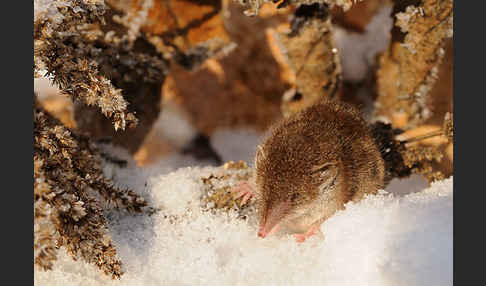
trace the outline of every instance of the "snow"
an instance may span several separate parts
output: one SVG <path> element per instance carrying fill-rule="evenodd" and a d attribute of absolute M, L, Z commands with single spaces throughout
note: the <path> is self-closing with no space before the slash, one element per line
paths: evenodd
<path fill-rule="evenodd" d="M 210 143 L 212 147 L 221 158 L 223 162 L 243 160 L 249 164 L 253 163 L 255 153 L 257 144 L 261 142 L 263 134 L 250 127 L 235 127 L 231 128 L 225 127 L 220 127 L 213 132 L 210 136 Z M 197 135 L 197 130 L 189 121 L 185 110 L 173 103 L 168 101 L 163 103 L 162 111 L 154 124 L 153 129 L 160 134 L 160 136 L 168 140 L 170 144 L 180 149 L 188 145 Z M 190 156 L 186 156 L 187 161 L 194 164 L 178 164 L 176 161 L 184 157 L 177 154 L 168 165 L 180 167 L 199 165 L 196 160 L 189 160 Z"/>
<path fill-rule="evenodd" d="M 226 128 L 217 130 L 211 135 L 211 145 L 214 149 L 221 157 L 224 162 L 231 161 L 231 160 L 235 161 L 244 160 L 247 164 L 252 165 L 255 157 L 257 145 L 263 141 L 264 135 L 253 129 L 240 127 L 231 129 Z"/>
<path fill-rule="evenodd" d="M 405 179 L 400 179 L 396 178 L 392 180 L 387 187 L 386 191 L 393 194 L 397 196 L 401 196 L 413 193 L 419 192 L 427 188 L 428 184 L 426 180 L 422 175 L 416 174 L 412 174 L 411 176 Z"/>
<path fill-rule="evenodd" d="M 204 192 L 204 185 L 199 178 L 222 171 L 218 167 L 186 167 L 167 173 L 160 168 L 161 164 L 142 169 L 136 167 L 134 161 L 128 161 L 127 168 L 105 167 L 105 172 L 120 185 L 131 187 L 148 199 L 151 205 L 162 210 L 150 216 L 144 215 L 131 216 L 122 212 L 106 211 L 110 232 L 124 265 L 126 272 L 120 281 L 112 281 L 93 266 L 80 261 L 74 261 L 61 250 L 53 271 L 46 272 L 35 270 L 35 285 L 186 285 L 434 285 L 452 285 L 452 235 L 453 179 L 449 178 L 426 187 L 425 181 L 417 176 L 404 180 L 394 180 L 386 191 L 382 191 L 377 195 L 367 197 L 360 202 L 347 204 L 346 209 L 337 213 L 321 226 L 325 238 L 313 237 L 300 245 L 290 236 L 274 236 L 261 239 L 256 236 L 257 228 L 255 218 L 250 218 L 246 221 L 237 218 L 235 213 L 202 212 L 200 199 Z"/>
<path fill-rule="evenodd" d="M 391 16 L 392 6 L 388 5 L 382 8 L 372 19 L 367 25 L 363 34 L 349 32 L 343 28 L 338 27 L 334 27 L 334 37 L 341 61 L 343 79 L 348 81 L 357 82 L 363 80 L 375 63 L 375 58 L 378 53 L 385 51 L 389 44 L 391 39 L 391 29 L 393 24 L 393 20 Z"/>
<path fill-rule="evenodd" d="M 346 210 L 337 214 L 325 222 L 322 227 L 322 231 L 326 234 L 326 239 L 321 252 L 321 259 L 325 261 L 327 265 L 322 270 L 330 285 L 452 285 L 452 230 L 453 214 L 452 178 L 436 183 L 426 190 L 401 197 L 396 197 L 390 194 L 383 194 L 366 198 L 358 204 L 348 204 Z M 352 271 L 354 275 L 346 275 Z"/>
<path fill-rule="evenodd" d="M 60 90 L 53 84 L 52 83 L 49 78 L 43 77 L 39 78 L 34 78 L 34 91 L 37 95 L 39 99 L 44 99 L 49 97 L 50 96 L 55 96 L 60 94 Z"/>
<path fill-rule="evenodd" d="M 41 0 L 34 0 L 34 22 L 38 20 L 42 17 L 44 17 L 51 20 L 55 25 L 59 24 L 63 20 L 64 16 L 59 12 L 57 8 L 67 6 L 72 6 L 72 1 L 63 1 Z"/>
<path fill-rule="evenodd" d="M 188 120 L 187 116 L 181 108 L 175 104 L 170 102 L 164 103 L 162 109 L 157 119 L 154 124 L 153 129 L 160 133 L 174 146 L 179 148 L 183 147 L 189 143 L 197 134 L 197 130 Z"/>
<path fill-rule="evenodd" d="M 72 8 L 74 13 L 79 13 L 83 11 L 82 7 L 77 6 L 78 3 L 76 3 L 71 0 L 34 0 L 34 22 L 42 18 L 45 19 L 50 20 L 53 25 L 57 25 L 61 23 L 65 16 L 60 12 L 58 8 L 68 7 Z M 104 5 L 104 0 L 90 0 L 85 2 L 90 5 L 95 5 L 97 4 Z"/>

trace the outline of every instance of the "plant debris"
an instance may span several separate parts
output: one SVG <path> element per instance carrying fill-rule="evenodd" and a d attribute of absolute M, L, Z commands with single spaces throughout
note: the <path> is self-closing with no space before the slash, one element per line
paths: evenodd
<path fill-rule="evenodd" d="M 445 54 L 444 48 L 446 43 L 446 39 L 451 38 L 453 33 L 453 0 L 422 0 L 417 6 L 411 5 L 406 7 L 405 11 L 396 14 L 396 26 L 400 28 L 402 33 L 406 33 L 403 38 L 392 42 L 389 49 L 379 60 L 380 67 L 377 73 L 377 90 L 378 94 L 376 114 L 380 116 L 384 116 L 392 120 L 400 114 L 405 114 L 408 118 L 406 129 L 415 127 L 431 116 L 431 112 L 427 105 L 428 94 L 434 85 L 437 79 L 438 68 Z"/>
<path fill-rule="evenodd" d="M 147 203 L 144 199 L 131 191 L 118 189 L 113 186 L 112 182 L 103 176 L 100 164 L 100 156 L 98 150 L 86 137 L 73 133 L 54 118 L 41 109 L 35 101 L 34 112 L 34 263 L 44 269 L 52 269 L 52 262 L 56 260 L 56 251 L 63 246 L 75 260 L 81 258 L 87 262 L 96 265 L 107 274 L 118 279 L 123 273 L 122 264 L 107 232 L 106 224 L 99 197 L 116 209 L 123 209 L 131 213 L 142 212 Z"/>
<path fill-rule="evenodd" d="M 278 34 L 278 40 L 283 51 L 292 70 L 295 74 L 295 87 L 285 93 L 282 99 L 282 111 L 285 117 L 299 111 L 311 105 L 321 98 L 332 98 L 340 92 L 341 72 L 341 68 L 337 49 L 334 42 L 328 5 L 315 3 L 311 5 L 302 4 L 297 9 L 290 25 L 290 31 L 283 31 Z"/>
<path fill-rule="evenodd" d="M 260 9 L 264 4 L 269 2 L 278 3 L 277 8 L 284 8 L 291 4 L 297 5 L 301 4 L 310 5 L 315 3 L 328 5 L 332 7 L 337 6 L 341 7 L 345 11 L 349 10 L 356 1 L 352 0 L 239 0 L 240 4 L 248 9 L 243 12 L 248 16 L 254 16 L 258 15 Z"/>
<path fill-rule="evenodd" d="M 236 186 L 239 182 L 248 181 L 252 176 L 254 170 L 248 167 L 244 161 L 235 162 L 231 161 L 226 163 L 222 167 L 222 174 L 212 174 L 207 177 L 201 178 L 202 182 L 207 186 L 206 194 L 202 199 L 202 203 L 207 210 L 221 210 L 225 211 L 234 210 L 238 212 L 240 217 L 246 217 L 248 211 L 255 211 L 252 207 L 251 200 L 245 205 L 241 205 L 242 198 L 234 199 L 234 194 L 231 193 L 232 188 Z"/>
<path fill-rule="evenodd" d="M 134 114 L 127 111 L 128 104 L 123 97 L 120 89 L 116 88 L 108 78 L 100 73 L 99 62 L 93 59 L 99 53 L 98 49 L 91 44 L 92 39 L 100 36 L 95 27 L 104 23 L 105 6 L 102 1 L 65 0 L 56 2 L 54 7 L 49 7 L 57 10 L 54 16 L 49 14 L 50 10 L 44 10 L 40 7 L 34 22 L 34 71 L 39 72 L 43 69 L 47 69 L 47 76 L 53 76 L 53 81 L 63 92 L 68 94 L 74 99 L 78 99 L 88 105 L 96 105 L 104 115 L 111 119 L 116 130 L 123 130 L 128 126 L 135 125 L 137 121 Z"/>

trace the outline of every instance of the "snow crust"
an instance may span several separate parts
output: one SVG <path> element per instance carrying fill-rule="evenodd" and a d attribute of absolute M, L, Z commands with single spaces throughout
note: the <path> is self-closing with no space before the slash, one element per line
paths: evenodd
<path fill-rule="evenodd" d="M 148 199 L 151 205 L 162 210 L 150 216 L 144 215 L 131 216 L 122 212 L 111 211 L 106 213 L 110 231 L 126 272 L 120 281 L 113 281 L 101 273 L 96 267 L 80 261 L 74 261 L 61 250 L 53 270 L 48 272 L 35 271 L 34 285 L 258 285 L 452 285 L 452 235 L 453 179 L 449 178 L 417 191 L 417 186 L 423 183 L 419 177 L 394 182 L 389 186 L 402 189 L 392 194 L 393 190 L 382 191 L 377 195 L 367 197 L 360 202 L 347 204 L 346 209 L 337 213 L 321 226 L 325 238 L 313 237 L 300 245 L 290 236 L 275 236 L 261 239 L 256 236 L 257 228 L 255 219 L 241 220 L 236 218 L 236 214 L 202 212 L 200 199 L 205 187 L 199 178 L 222 171 L 218 167 L 187 167 L 163 175 L 154 165 L 151 169 L 138 169 L 130 161 L 127 168 L 112 167 L 105 170 L 118 184 L 131 187 Z M 410 192 L 405 191 L 408 182 Z"/>
<path fill-rule="evenodd" d="M 331 285 L 452 285 L 453 255 L 453 243 L 452 239 L 453 223 L 453 203 L 452 178 L 434 184 L 430 187 L 420 192 L 400 197 L 384 193 L 366 198 L 358 204 L 348 204 L 345 211 L 338 213 L 325 222 L 321 229 L 326 235 L 326 240 L 322 246 L 319 264 L 323 265 L 322 271 L 326 281 Z"/>

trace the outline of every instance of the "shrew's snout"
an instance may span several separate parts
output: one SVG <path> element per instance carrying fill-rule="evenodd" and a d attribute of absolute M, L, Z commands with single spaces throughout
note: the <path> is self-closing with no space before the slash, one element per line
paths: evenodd
<path fill-rule="evenodd" d="M 276 204 L 276 205 L 268 208 L 260 224 L 258 235 L 259 237 L 264 238 L 269 235 L 277 231 L 280 223 L 285 216 L 288 212 L 291 206 L 290 201 L 287 201 Z"/>

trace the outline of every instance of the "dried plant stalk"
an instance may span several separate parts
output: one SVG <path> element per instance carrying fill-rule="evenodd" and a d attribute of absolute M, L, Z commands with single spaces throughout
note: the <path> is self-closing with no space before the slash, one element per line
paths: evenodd
<path fill-rule="evenodd" d="M 65 93 L 69 94 L 73 99 L 77 99 L 88 105 L 96 105 L 104 115 L 111 119 L 116 130 L 120 129 L 124 130 L 128 126 L 133 125 L 137 122 L 135 116 L 127 111 L 127 103 L 123 97 L 120 89 L 116 88 L 108 78 L 100 73 L 99 63 L 93 59 L 98 52 L 96 48 L 90 44 L 92 37 L 98 37 L 98 32 L 93 28 L 104 23 L 105 6 L 102 1 L 68 0 L 62 1 L 51 1 L 50 6 L 42 6 L 44 1 L 35 1 L 37 12 L 34 19 L 34 68 L 36 72 L 46 68 L 48 76 L 52 75 L 54 83 Z"/>
<path fill-rule="evenodd" d="M 103 176 L 100 164 L 99 152 L 86 137 L 74 134 L 54 118 L 41 109 L 36 102 L 34 109 L 34 254 L 35 264 L 44 269 L 51 269 L 56 256 L 56 252 L 59 247 L 63 246 L 74 259 L 81 258 L 85 261 L 96 265 L 107 274 L 117 279 L 123 273 L 121 262 L 117 256 L 116 251 L 108 234 L 102 209 L 95 195 L 95 191 L 106 201 L 116 208 L 121 208 L 131 212 L 141 212 L 147 204 L 145 200 L 131 191 L 125 191 L 114 188 L 112 182 Z"/>
<path fill-rule="evenodd" d="M 241 204 L 242 198 L 235 199 L 234 195 L 231 191 L 237 184 L 245 181 L 249 181 L 253 175 L 254 169 L 248 167 L 244 161 L 235 162 L 233 161 L 229 161 L 219 168 L 219 172 L 216 172 L 207 177 L 200 178 L 205 186 L 205 194 L 202 198 L 201 201 L 205 210 L 222 211 L 236 210 L 238 213 L 240 218 L 245 218 L 249 214 L 255 211 L 252 200 L 243 205 Z"/>
<path fill-rule="evenodd" d="M 309 5 L 316 3 L 329 5 L 331 7 L 337 6 L 341 7 L 345 11 L 351 8 L 352 5 L 358 1 L 354 0 L 238 0 L 241 4 L 247 8 L 244 13 L 248 16 L 254 16 L 258 15 L 259 10 L 262 5 L 269 2 L 278 3 L 278 8 L 282 8 L 287 6 L 290 4 L 298 5 L 302 4 Z"/>
<path fill-rule="evenodd" d="M 323 98 L 333 98 L 339 91 L 341 79 L 341 68 L 339 59 L 332 34 L 331 21 L 328 6 L 323 4 L 313 4 L 311 5 L 302 5 L 296 10 L 295 15 L 291 23 L 290 31 L 280 33 L 278 39 L 291 68 L 295 74 L 295 88 L 287 92 L 283 98 L 282 109 L 284 116 L 297 112 Z"/>
<path fill-rule="evenodd" d="M 78 128 L 90 134 L 95 139 L 113 136 L 115 144 L 121 145 L 133 152 L 137 150 L 158 115 L 162 84 L 168 67 L 168 62 L 144 36 L 134 37 L 133 31 L 114 21 L 121 14 L 100 2 L 83 0 L 67 1 L 57 0 L 52 2 L 54 14 L 41 9 L 35 22 L 35 61 L 37 70 L 44 68 L 63 92 L 69 94 L 75 100 L 75 117 Z M 115 132 L 119 130 L 124 130 L 129 127 L 127 132 Z M 99 114 L 100 108 L 103 115 Z M 140 123 L 136 128 L 136 123 Z"/>
<path fill-rule="evenodd" d="M 448 139 L 449 142 L 453 140 L 454 131 L 453 126 L 453 117 L 452 113 L 449 113 L 449 112 L 445 114 L 443 126 L 442 128 L 444 136 Z"/>
<path fill-rule="evenodd" d="M 376 143 L 379 147 L 382 157 L 385 162 L 385 184 L 389 183 L 394 178 L 404 178 L 409 176 L 414 173 L 422 174 L 428 181 L 433 181 L 445 178 L 443 172 L 437 169 L 436 164 L 441 162 L 443 156 L 442 151 L 435 146 L 431 146 L 419 144 L 408 144 L 410 141 L 397 139 L 397 135 L 402 133 L 401 130 L 392 128 L 391 124 L 387 124 L 382 122 L 376 122 L 371 127 L 372 133 Z"/>
<path fill-rule="evenodd" d="M 413 169 L 413 172 L 422 174 L 430 181 L 442 179 L 453 174 L 452 157 L 448 150 L 453 148 L 453 123 L 452 114 L 448 112 L 444 117 L 442 127 L 411 138 L 405 138 L 403 142 L 406 144 L 406 149 L 404 153 L 404 158 L 407 165 Z M 419 129 L 426 129 L 427 125 L 422 125 L 422 126 L 412 131 Z M 444 155 L 446 155 L 444 160 Z"/>
<path fill-rule="evenodd" d="M 331 9 L 332 19 L 333 23 L 343 27 L 349 31 L 353 31 L 359 33 L 364 33 L 367 25 L 379 10 L 387 3 L 391 2 L 391 0 L 365 0 L 367 1 L 356 2 L 349 10 L 345 12 L 343 8 L 339 6 L 335 6 L 335 7 Z"/>
<path fill-rule="evenodd" d="M 125 14 L 117 18 L 117 21 L 128 29 L 129 33 L 139 37 L 142 35 L 150 41 L 164 57 L 173 59 L 179 64 L 189 69 L 195 69 L 208 58 L 226 54 L 235 47 L 224 27 L 223 1 L 159 0 L 108 0 L 109 4 Z"/>
<path fill-rule="evenodd" d="M 433 164 L 435 162 L 439 163 L 442 159 L 443 155 L 440 150 L 435 147 L 420 145 L 415 145 L 407 148 L 402 154 L 404 159 L 405 165 L 410 168 L 412 173 L 419 173 L 423 175 L 428 181 L 432 181 L 444 179 L 444 176 L 441 171 L 435 171 Z"/>
<path fill-rule="evenodd" d="M 44 173 L 42 169 L 44 162 L 35 156 L 34 159 L 34 239 L 34 263 L 45 270 L 52 269 L 53 263 L 56 259 L 57 243 L 59 236 L 54 226 L 57 222 L 59 215 L 56 209 L 51 207 L 47 200 L 55 195 L 52 190 L 50 185 L 46 182 Z"/>
<path fill-rule="evenodd" d="M 447 39 L 452 37 L 453 15 L 453 0 L 422 0 L 418 6 L 408 6 L 404 12 L 396 14 L 396 25 L 406 34 L 402 42 L 396 41 L 392 43 L 389 49 L 380 59 L 380 67 L 377 73 L 378 79 L 377 83 L 378 97 L 376 107 L 377 115 L 386 117 L 392 120 L 400 114 L 405 114 L 408 118 L 406 126 L 399 126 L 405 128 L 412 128 L 424 122 L 431 114 L 427 104 L 427 97 L 437 78 L 438 67 L 445 53 L 444 48 Z"/>
<path fill-rule="evenodd" d="M 230 38 L 237 46 L 222 59 L 209 59 L 198 69 L 194 71 L 189 71 L 179 65 L 173 65 L 163 87 L 163 94 L 165 107 L 171 105 L 186 111 L 188 120 L 199 131 L 206 135 L 210 135 L 219 128 L 230 128 L 244 126 L 250 126 L 262 131 L 266 130 L 270 124 L 281 117 L 280 107 L 281 95 L 291 86 L 287 81 L 281 78 L 282 68 L 273 55 L 272 42 L 267 32 L 286 21 L 286 15 L 276 14 L 260 17 L 250 18 L 243 15 L 241 6 L 231 2 L 224 8 L 224 25 Z"/>

